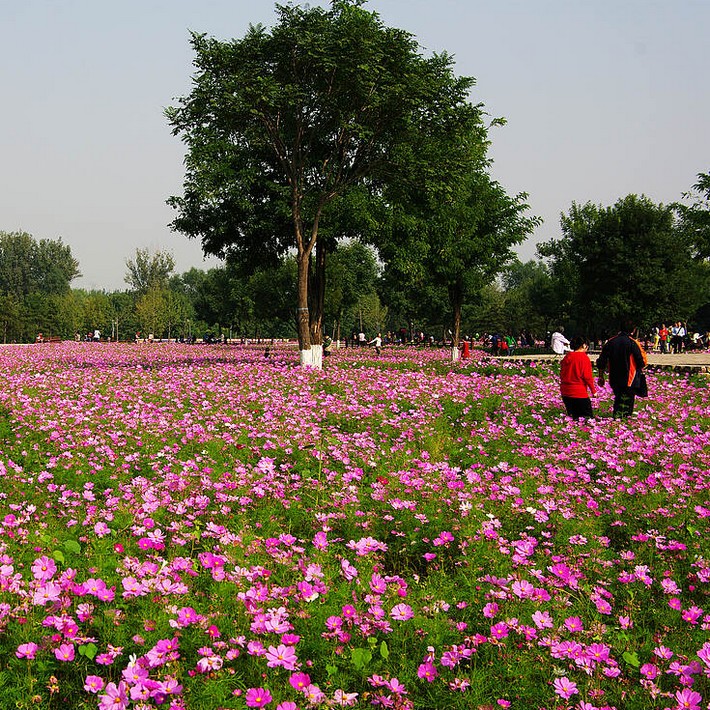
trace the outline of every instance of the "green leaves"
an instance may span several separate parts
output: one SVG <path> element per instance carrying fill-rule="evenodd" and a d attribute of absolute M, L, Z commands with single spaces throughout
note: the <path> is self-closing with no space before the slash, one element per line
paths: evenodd
<path fill-rule="evenodd" d="M 98 650 L 97 646 L 93 643 L 89 643 L 87 644 L 81 645 L 77 648 L 80 655 L 85 657 L 90 660 L 94 659 L 96 655 Z"/>
<path fill-rule="evenodd" d="M 635 652 L 625 651 L 622 656 L 625 662 L 632 667 L 637 668 L 641 665 L 637 653 Z"/>
<path fill-rule="evenodd" d="M 69 539 L 70 540 L 65 540 L 62 546 L 64 550 L 56 549 L 52 553 L 53 559 L 61 564 L 64 564 L 66 560 L 64 552 L 76 555 L 81 554 L 81 546 L 77 541 Z"/>

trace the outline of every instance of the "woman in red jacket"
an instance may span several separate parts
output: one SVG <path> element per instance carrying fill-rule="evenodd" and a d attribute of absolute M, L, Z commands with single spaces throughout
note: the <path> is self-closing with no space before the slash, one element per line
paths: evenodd
<path fill-rule="evenodd" d="M 580 336 L 574 336 L 570 344 L 571 351 L 566 354 L 561 363 L 560 378 L 560 388 L 562 396 L 568 415 L 575 419 L 584 418 L 594 418 L 589 392 L 592 396 L 596 395 L 596 391 L 591 362 L 587 353 L 588 349 L 588 341 Z"/>

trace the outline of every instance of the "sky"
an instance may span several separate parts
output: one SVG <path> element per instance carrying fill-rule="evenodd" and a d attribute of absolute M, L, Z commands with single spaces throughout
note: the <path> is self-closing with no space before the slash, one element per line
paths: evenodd
<path fill-rule="evenodd" d="M 425 54 L 446 52 L 453 56 L 455 73 L 477 79 L 470 100 L 483 104 L 490 118 L 506 118 L 506 126 L 490 128 L 492 175 L 511 195 L 526 191 L 531 212 L 545 221 L 518 251 L 522 261 L 535 257 L 535 243 L 560 236 L 560 214 L 568 212 L 573 202 L 608 206 L 631 193 L 665 204 L 679 200 L 710 167 L 710 52 L 706 49 L 710 22 L 710 0 L 370 0 L 364 7 L 379 14 L 386 25 L 410 31 Z M 163 110 L 189 93 L 194 69 L 189 33 L 195 30 L 225 40 L 243 37 L 250 24 L 275 24 L 275 2 L 259 0 L 0 0 L 0 232 L 27 231 L 37 239 L 62 239 L 79 263 L 82 276 L 73 282 L 74 288 L 125 290 L 126 263 L 139 248 L 172 253 L 178 273 L 217 266 L 220 261 L 203 257 L 199 243 L 169 229 L 175 212 L 165 204 L 169 196 L 182 194 L 184 146 L 168 127 Z"/>

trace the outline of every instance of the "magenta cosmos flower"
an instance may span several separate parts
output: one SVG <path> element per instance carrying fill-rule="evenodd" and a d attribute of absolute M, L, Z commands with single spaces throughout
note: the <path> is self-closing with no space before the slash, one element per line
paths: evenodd
<path fill-rule="evenodd" d="M 564 699 L 567 700 L 579 692 L 576 684 L 565 676 L 560 678 L 556 678 L 553 682 L 555 693 Z"/>
<path fill-rule="evenodd" d="M 420 679 L 423 679 L 430 683 L 434 681 L 434 680 L 438 674 L 438 672 L 435 667 L 431 662 L 427 661 L 427 662 L 421 664 L 418 668 L 417 674 Z"/>
<path fill-rule="evenodd" d="M 700 703 L 703 697 L 698 693 L 688 688 L 686 688 L 680 691 L 677 691 L 675 695 L 677 703 L 678 710 L 700 710 Z"/>
<path fill-rule="evenodd" d="M 412 609 L 408 604 L 401 603 L 394 606 L 391 611 L 390 615 L 392 619 L 400 621 L 404 621 L 413 618 L 414 615 Z"/>
<path fill-rule="evenodd" d="M 38 649 L 38 645 L 33 642 L 29 642 L 24 644 L 19 645 L 16 651 L 16 656 L 19 658 L 26 658 L 29 660 L 33 660 L 35 656 Z"/>
<path fill-rule="evenodd" d="M 251 688 L 246 691 L 245 699 L 247 707 L 256 708 L 264 707 L 272 701 L 272 697 L 269 691 L 263 688 Z"/>

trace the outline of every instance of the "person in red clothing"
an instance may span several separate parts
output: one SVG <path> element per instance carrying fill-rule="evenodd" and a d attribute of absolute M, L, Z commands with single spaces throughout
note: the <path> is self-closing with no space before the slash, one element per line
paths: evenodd
<path fill-rule="evenodd" d="M 596 390 L 590 358 L 587 353 L 588 349 L 588 341 L 580 336 L 574 336 L 570 343 L 571 351 L 566 354 L 561 363 L 560 376 L 560 390 L 568 415 L 575 419 L 584 418 L 594 418 L 593 410 L 589 393 L 596 396 Z"/>

